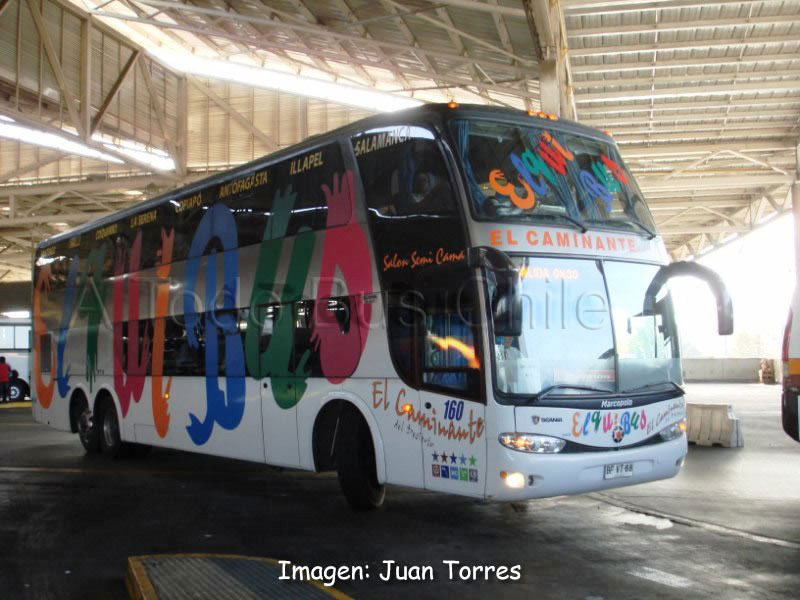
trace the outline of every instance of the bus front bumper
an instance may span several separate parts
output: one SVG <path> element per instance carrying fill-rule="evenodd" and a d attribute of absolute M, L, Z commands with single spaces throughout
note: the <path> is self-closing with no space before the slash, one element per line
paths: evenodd
<path fill-rule="evenodd" d="M 680 471 L 688 449 L 687 438 L 684 434 L 674 440 L 626 450 L 622 449 L 613 451 L 558 454 L 530 454 L 511 450 L 501 446 L 497 450 L 496 471 L 487 473 L 486 495 L 488 499 L 500 501 L 513 501 L 583 493 L 649 482 L 674 477 Z M 521 483 L 523 487 L 510 487 Z M 622 465 L 618 470 L 615 465 Z"/>

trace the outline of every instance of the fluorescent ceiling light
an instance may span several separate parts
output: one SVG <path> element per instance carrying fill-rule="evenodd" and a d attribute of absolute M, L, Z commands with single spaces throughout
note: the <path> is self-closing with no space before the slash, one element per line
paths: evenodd
<path fill-rule="evenodd" d="M 124 164 L 124 161 L 79 142 L 77 137 L 73 140 L 69 139 L 70 134 L 65 131 L 63 135 L 45 132 L 19 125 L 11 118 L 0 115 L 0 137 L 19 141 L 48 148 L 66 153 L 117 164 Z M 96 134 L 91 138 L 110 150 L 123 154 L 144 163 L 159 171 L 169 171 L 175 169 L 174 161 L 163 151 L 146 148 L 140 144 L 126 140 L 120 140 L 116 143 L 111 143 Z"/>
<path fill-rule="evenodd" d="M 145 163 L 157 170 L 164 171 L 175 170 L 175 164 L 172 158 L 165 152 L 161 150 L 147 147 L 142 144 L 128 140 L 117 140 L 115 144 L 107 141 L 102 136 L 95 134 L 92 139 L 101 143 L 106 147 L 120 153 Z"/>
<path fill-rule="evenodd" d="M 91 148 L 79 142 L 70 140 L 63 136 L 44 132 L 14 124 L 9 124 L 5 122 L 0 122 L 0 137 L 16 140 L 68 153 L 104 161 L 122 164 L 122 161 L 114 157 Z"/>
<path fill-rule="evenodd" d="M 276 90 L 297 95 L 311 97 L 361 108 L 376 112 L 389 112 L 419 106 L 422 102 L 408 97 L 307 77 L 225 61 L 210 59 L 158 48 L 149 50 L 154 57 L 176 71 L 198 75 L 214 79 L 230 81 L 253 87 Z"/>
<path fill-rule="evenodd" d="M 29 319 L 31 314 L 30 312 L 25 310 L 19 311 L 7 311 L 2 313 L 3 316 L 10 319 Z"/>

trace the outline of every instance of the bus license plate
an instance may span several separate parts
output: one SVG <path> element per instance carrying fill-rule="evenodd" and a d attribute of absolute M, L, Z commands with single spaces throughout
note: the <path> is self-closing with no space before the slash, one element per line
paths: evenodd
<path fill-rule="evenodd" d="M 604 479 L 609 479 L 631 477 L 633 474 L 633 463 L 624 463 L 620 464 L 605 465 L 604 470 Z"/>

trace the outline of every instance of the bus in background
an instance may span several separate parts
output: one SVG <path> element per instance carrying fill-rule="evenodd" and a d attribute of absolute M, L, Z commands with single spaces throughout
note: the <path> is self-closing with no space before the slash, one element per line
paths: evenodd
<path fill-rule="evenodd" d="M 687 451 L 678 339 L 667 280 L 676 275 L 696 275 L 708 282 L 717 299 L 720 334 L 732 332 L 731 302 L 721 281 L 705 267 L 692 263 L 670 263 L 647 206 L 613 139 L 599 131 L 547 115 L 478 106 L 431 105 L 368 118 L 44 241 L 36 249 L 33 285 L 35 419 L 78 434 L 86 450 L 117 456 L 140 445 L 154 445 L 316 471 L 336 470 L 346 499 L 356 508 L 380 506 L 386 483 L 502 501 L 587 492 L 672 477 L 679 472 Z"/>
<path fill-rule="evenodd" d="M 800 317 L 794 319 L 794 315 L 800 315 L 800 288 L 795 288 L 784 333 L 782 353 L 782 423 L 784 431 L 795 440 L 800 441 Z"/>
<path fill-rule="evenodd" d="M 0 355 L 5 358 L 11 369 L 11 376 L 9 380 L 9 398 L 11 402 L 21 401 L 30 396 L 30 358 L 31 322 L 29 313 L 25 318 L 0 318 Z"/>

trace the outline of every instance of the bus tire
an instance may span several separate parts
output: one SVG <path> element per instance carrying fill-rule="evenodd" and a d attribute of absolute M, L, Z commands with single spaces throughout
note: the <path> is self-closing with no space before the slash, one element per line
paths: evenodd
<path fill-rule="evenodd" d="M 368 425 L 358 410 L 350 406 L 346 406 L 341 414 L 339 426 L 340 428 L 336 445 L 337 470 L 340 486 L 350 506 L 358 510 L 370 510 L 382 506 L 385 496 L 385 486 L 378 482 L 374 446 Z"/>
<path fill-rule="evenodd" d="M 114 404 L 109 397 L 98 402 L 98 414 L 95 422 L 99 432 L 101 450 L 104 455 L 113 459 L 126 457 L 132 454 L 132 444 L 126 443 L 122 441 L 121 436 L 119 422 Z"/>
<path fill-rule="evenodd" d="M 77 392 L 71 403 L 70 410 L 71 425 L 72 431 L 77 432 L 82 445 L 87 454 L 99 454 L 101 450 L 100 432 L 95 420 L 89 408 L 88 403 L 84 395 L 80 392 Z"/>
<path fill-rule="evenodd" d="M 16 380 L 9 384 L 9 398 L 11 402 L 19 402 L 24 400 L 25 396 L 25 389 L 23 384 L 20 381 Z"/>

